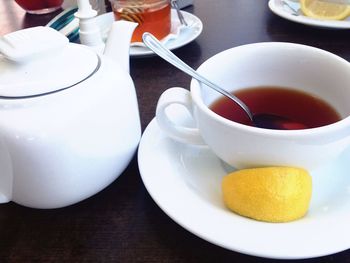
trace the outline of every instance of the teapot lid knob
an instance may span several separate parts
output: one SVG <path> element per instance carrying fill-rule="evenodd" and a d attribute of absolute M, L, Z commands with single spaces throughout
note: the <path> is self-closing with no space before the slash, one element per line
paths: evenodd
<path fill-rule="evenodd" d="M 99 67 L 101 62 L 99 56 L 89 48 L 79 44 L 70 43 L 66 37 L 50 27 L 34 27 L 7 34 L 7 35 L 0 37 L 0 98 L 18 98 L 29 97 L 48 94 L 74 86 L 93 76 Z"/>
<path fill-rule="evenodd" d="M 35 28 L 30 28 L 10 33 L 0 38 L 0 52 L 8 59 L 12 61 L 18 62 L 22 62 L 30 60 L 40 56 L 40 57 L 44 56 L 49 53 L 52 53 L 65 47 L 69 42 L 67 38 L 61 34 L 57 34 L 57 33 L 54 29 L 47 27 L 37 27 Z"/>

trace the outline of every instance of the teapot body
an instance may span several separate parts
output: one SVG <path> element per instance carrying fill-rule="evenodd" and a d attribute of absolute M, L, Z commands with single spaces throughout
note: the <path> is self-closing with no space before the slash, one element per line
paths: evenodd
<path fill-rule="evenodd" d="M 133 82 L 128 74 L 118 65 L 108 58 L 100 55 L 100 66 L 94 74 L 82 82 L 64 90 L 34 97 L 18 99 L 0 99 L 0 164 L 2 172 L 0 176 L 0 201 L 12 201 L 25 206 L 37 208 L 57 208 L 76 203 L 95 194 L 110 184 L 120 175 L 130 162 L 136 151 L 141 135 L 140 121 L 136 93 Z"/>

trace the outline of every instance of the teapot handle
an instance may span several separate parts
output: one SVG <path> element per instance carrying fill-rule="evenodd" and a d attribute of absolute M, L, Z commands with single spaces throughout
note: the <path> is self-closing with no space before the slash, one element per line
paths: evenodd
<path fill-rule="evenodd" d="M 0 139 L 0 203 L 5 203 L 11 201 L 12 197 L 12 196 L 13 174 L 11 160 L 11 158 L 6 146 L 1 137 Z"/>

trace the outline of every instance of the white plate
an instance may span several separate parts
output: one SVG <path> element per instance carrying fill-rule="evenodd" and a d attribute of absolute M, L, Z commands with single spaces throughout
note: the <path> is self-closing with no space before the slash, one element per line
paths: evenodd
<path fill-rule="evenodd" d="M 203 25 L 200 19 L 194 15 L 184 11 L 181 11 L 188 25 L 186 28 L 182 28 L 179 30 L 180 23 L 175 10 L 171 9 L 171 15 L 172 25 L 171 34 L 175 34 L 179 33 L 176 38 L 172 38 L 165 42 L 165 46 L 171 50 L 181 47 L 191 42 L 197 38 L 201 34 L 203 27 Z M 113 13 L 111 12 L 99 16 L 95 18 L 100 28 L 104 39 L 106 38 L 110 27 L 114 19 Z M 135 57 L 149 56 L 154 54 L 151 50 L 144 46 L 130 46 L 130 56 Z"/>
<path fill-rule="evenodd" d="M 341 21 L 329 20 L 323 20 L 315 19 L 302 15 L 300 9 L 300 5 L 298 1 L 294 0 L 269 0 L 268 5 L 271 11 L 275 13 L 275 14 L 288 20 L 307 25 L 325 28 L 340 29 L 350 29 L 350 16 L 346 19 Z M 295 15 L 291 8 L 295 10 L 299 10 L 298 14 Z"/>
<path fill-rule="evenodd" d="M 308 214 L 304 218 L 288 223 L 270 223 L 260 222 L 237 215 L 227 210 L 222 202 L 221 191 L 221 180 L 230 168 L 222 163 L 208 148 L 190 146 L 176 142 L 165 136 L 154 119 L 148 126 L 144 133 L 139 146 L 138 155 L 139 167 L 142 179 L 148 191 L 154 200 L 165 213 L 181 226 L 201 238 L 224 248 L 251 255 L 271 258 L 288 259 L 308 258 L 322 256 L 345 250 L 350 248 L 350 178 L 349 174 L 350 166 L 350 150 L 344 153 L 338 161 L 313 173 L 313 194 Z"/>

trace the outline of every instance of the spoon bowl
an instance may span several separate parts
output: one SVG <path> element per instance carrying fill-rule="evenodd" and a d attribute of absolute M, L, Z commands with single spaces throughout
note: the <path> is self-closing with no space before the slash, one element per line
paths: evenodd
<path fill-rule="evenodd" d="M 237 97 L 231 93 L 223 89 L 200 74 L 184 62 L 168 49 L 156 38 L 150 33 L 147 32 L 143 34 L 143 41 L 145 45 L 149 48 L 156 54 L 171 64 L 200 82 L 220 93 L 236 103 L 240 108 L 242 108 L 249 118 L 253 126 L 260 128 L 275 129 L 283 130 L 296 129 L 303 129 L 307 128 L 304 124 L 297 122 L 291 120 L 285 117 L 267 113 L 254 115 L 247 105 L 241 100 Z"/>

